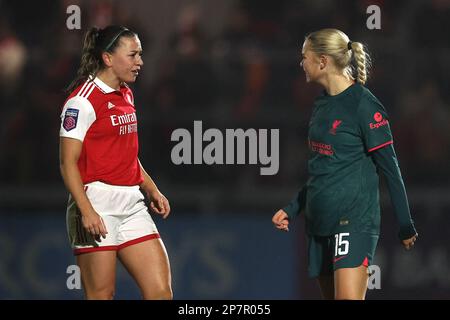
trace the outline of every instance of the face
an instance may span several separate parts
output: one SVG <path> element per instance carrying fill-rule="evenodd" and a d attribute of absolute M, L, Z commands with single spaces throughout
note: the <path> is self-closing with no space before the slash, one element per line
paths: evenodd
<path fill-rule="evenodd" d="M 128 83 L 135 82 L 138 75 L 140 69 L 143 64 L 142 55 L 142 50 L 141 43 L 138 37 L 136 36 L 131 38 L 129 37 L 121 37 L 119 41 L 120 41 L 118 46 L 113 53 L 109 55 L 110 59 L 109 64 L 114 74 L 120 81 Z"/>
<path fill-rule="evenodd" d="M 302 50 L 302 59 L 300 65 L 302 66 L 305 73 L 307 82 L 317 82 L 322 72 L 321 58 L 316 54 L 312 51 L 310 49 L 308 40 L 306 40 L 303 45 Z"/>

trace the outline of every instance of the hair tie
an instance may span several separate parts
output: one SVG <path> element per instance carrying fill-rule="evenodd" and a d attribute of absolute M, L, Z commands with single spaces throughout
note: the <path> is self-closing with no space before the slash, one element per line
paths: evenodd
<path fill-rule="evenodd" d="M 352 43 L 354 42 L 350 41 L 349 41 L 347 45 L 348 50 L 352 50 Z"/>

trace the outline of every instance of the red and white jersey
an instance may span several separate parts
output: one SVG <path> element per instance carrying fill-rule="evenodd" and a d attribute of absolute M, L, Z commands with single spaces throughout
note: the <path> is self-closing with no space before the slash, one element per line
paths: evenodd
<path fill-rule="evenodd" d="M 85 82 L 73 91 L 66 101 L 61 114 L 61 121 L 60 136 L 82 140 L 82 150 L 78 162 L 78 167 L 84 184 L 97 181 L 113 185 L 121 185 L 126 186 L 139 185 L 143 180 L 138 159 L 138 145 L 137 120 L 132 91 L 128 86 L 122 86 L 118 92 L 96 77 L 93 81 L 89 80 Z"/>

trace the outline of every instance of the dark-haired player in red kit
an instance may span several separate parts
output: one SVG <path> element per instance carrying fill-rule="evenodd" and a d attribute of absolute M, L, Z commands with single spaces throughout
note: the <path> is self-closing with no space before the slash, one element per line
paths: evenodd
<path fill-rule="evenodd" d="M 143 64 L 141 44 L 137 34 L 121 26 L 109 26 L 103 29 L 92 28 L 85 34 L 81 63 L 77 77 L 68 88 L 70 94 L 61 112 L 60 145 L 60 169 L 65 184 L 70 194 L 67 209 L 67 228 L 71 245 L 77 258 L 77 263 L 80 268 L 83 287 L 87 299 L 112 299 L 115 291 L 116 263 L 117 257 L 135 280 L 144 299 L 172 299 L 170 266 L 166 250 L 147 208 L 141 188 L 149 199 L 151 209 L 166 218 L 170 212 L 169 202 L 143 168 L 138 158 L 138 125 L 132 90 L 126 85 L 135 81 Z"/>

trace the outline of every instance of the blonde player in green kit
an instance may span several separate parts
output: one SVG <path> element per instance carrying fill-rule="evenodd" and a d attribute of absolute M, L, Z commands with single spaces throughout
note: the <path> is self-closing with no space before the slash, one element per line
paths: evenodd
<path fill-rule="evenodd" d="M 324 94 L 316 99 L 309 126 L 308 140 L 309 144 L 308 181 L 289 205 L 275 213 L 272 220 L 277 229 L 288 231 L 289 221 L 304 210 L 308 243 L 308 276 L 318 278 L 323 297 L 327 299 L 365 299 L 368 282 L 368 268 L 374 256 L 380 228 L 379 181 L 378 172 L 382 172 L 386 179 L 394 210 L 399 226 L 399 237 L 406 249 L 411 249 L 418 236 L 411 217 L 406 192 L 394 149 L 389 119 L 383 106 L 365 86 L 369 57 L 360 42 L 351 42 L 346 34 L 336 29 L 322 29 L 308 35 L 303 43 L 301 64 L 305 72 L 307 81 L 321 84 L 325 89 Z"/>

